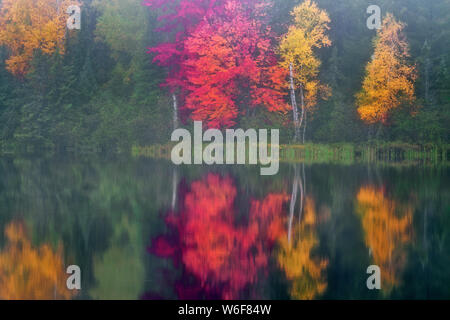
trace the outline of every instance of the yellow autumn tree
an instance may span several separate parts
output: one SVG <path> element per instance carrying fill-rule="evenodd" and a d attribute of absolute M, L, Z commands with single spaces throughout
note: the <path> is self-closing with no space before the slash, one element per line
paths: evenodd
<path fill-rule="evenodd" d="M 312 252 L 317 246 L 319 242 L 317 234 L 317 216 L 314 201 L 309 197 L 306 198 L 304 216 L 301 222 L 294 228 L 296 237 L 293 240 L 288 237 L 283 237 L 280 241 L 280 249 L 278 255 L 278 263 L 285 272 L 287 279 L 291 281 L 291 297 L 300 300 L 311 300 L 324 292 L 327 287 L 327 283 L 324 273 L 328 265 L 328 260 L 323 258 L 313 257 Z"/>
<path fill-rule="evenodd" d="M 39 300 L 62 299 L 71 299 L 72 293 L 66 288 L 66 280 L 67 276 L 64 270 L 62 250 L 54 252 L 50 246 L 45 244 L 37 248 L 33 247 L 26 234 L 23 224 L 15 222 L 8 225 L 5 229 L 5 236 L 7 243 L 4 249 L 0 253 L 0 299 L 9 300 Z"/>
<path fill-rule="evenodd" d="M 330 96 L 331 92 L 329 87 L 320 83 L 318 79 L 319 69 L 322 63 L 313 50 L 332 45 L 331 41 L 326 33 L 329 28 L 330 19 L 326 11 L 319 8 L 316 3 L 310 0 L 306 0 L 301 4 L 294 8 L 291 14 L 294 19 L 294 23 L 289 28 L 288 32 L 282 37 L 279 49 L 281 57 L 281 65 L 287 70 L 289 70 L 290 80 L 291 101 L 293 110 L 295 129 L 295 140 L 299 140 L 300 130 L 303 124 L 303 143 L 306 126 L 306 119 L 308 111 L 311 112 L 316 103 L 319 96 L 326 98 Z M 298 87 L 299 91 L 301 110 L 301 116 L 299 113 L 296 97 L 296 89 Z"/>
<path fill-rule="evenodd" d="M 414 84 L 417 77 L 415 66 L 409 64 L 407 60 L 409 56 L 409 47 L 403 32 L 405 24 L 396 20 L 392 14 L 387 14 L 374 42 L 375 50 L 372 60 L 368 64 L 366 68 L 366 74 L 361 91 L 357 96 L 358 112 L 362 120 L 369 124 L 381 123 L 386 124 L 390 111 L 400 106 L 404 102 L 412 103 L 415 99 L 414 90 Z"/>
<path fill-rule="evenodd" d="M 71 5 L 80 5 L 79 1 L 73 0 L 3 0 L 0 10 L 0 45 L 4 45 L 8 48 L 10 55 L 6 62 L 7 68 L 14 76 L 23 77 L 29 71 L 34 52 L 39 49 L 45 54 L 50 55 L 58 49 L 61 54 L 65 53 L 63 42 L 66 32 L 66 24 L 68 17 L 66 10 Z"/>
<path fill-rule="evenodd" d="M 399 284 L 399 278 L 406 262 L 406 253 L 405 246 L 411 241 L 412 235 L 412 207 L 409 205 L 401 205 L 387 198 L 382 190 L 367 186 L 360 189 L 357 196 L 357 212 L 362 219 L 362 225 L 365 232 L 365 240 L 366 244 L 370 249 L 374 263 L 380 267 L 382 278 L 382 289 L 385 293 L 389 293 L 394 286 Z"/>

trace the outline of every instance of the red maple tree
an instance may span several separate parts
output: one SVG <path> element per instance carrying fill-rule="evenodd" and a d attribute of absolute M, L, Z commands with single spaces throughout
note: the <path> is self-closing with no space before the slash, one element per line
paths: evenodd
<path fill-rule="evenodd" d="M 242 1 L 232 0 L 197 0 L 191 1 L 147 0 L 145 4 L 161 10 L 166 13 L 159 18 L 165 23 L 159 30 L 163 32 L 175 32 L 174 41 L 161 44 L 149 51 L 156 54 L 154 61 L 170 70 L 165 84 L 173 90 L 178 89 L 185 110 L 189 111 L 192 119 L 205 121 L 207 126 L 217 128 L 234 126 L 239 115 L 244 114 L 253 108 L 261 106 L 270 111 L 286 112 L 290 109 L 285 101 L 286 71 L 279 67 L 272 43 L 273 35 L 269 26 L 264 23 L 266 8 L 270 5 L 270 1 L 246 0 Z"/>
<path fill-rule="evenodd" d="M 192 111 L 192 119 L 206 122 L 207 126 L 217 128 L 235 126 L 238 115 L 247 113 L 251 108 L 261 106 L 266 108 L 270 111 L 286 112 L 290 109 L 285 100 L 286 71 L 278 66 L 276 56 L 272 48 L 272 36 L 270 28 L 263 24 L 264 12 L 255 2 L 245 4 L 235 0 L 228 0 L 221 13 L 212 15 L 203 19 L 192 33 L 186 40 L 185 47 L 189 57 L 182 65 L 181 69 L 185 70 L 187 95 L 185 107 Z"/>

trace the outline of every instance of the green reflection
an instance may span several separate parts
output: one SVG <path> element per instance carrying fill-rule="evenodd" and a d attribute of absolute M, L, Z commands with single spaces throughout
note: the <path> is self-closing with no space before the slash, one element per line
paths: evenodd
<path fill-rule="evenodd" d="M 450 170 L 446 167 L 383 167 L 355 165 L 348 166 L 323 164 L 302 166 L 282 165 L 277 177 L 260 177 L 258 167 L 173 167 L 169 162 L 138 159 L 119 158 L 109 159 L 93 158 L 5 159 L 0 161 L 0 266 L 1 298 L 53 299 L 58 298 L 93 299 L 140 299 L 179 298 L 179 279 L 187 289 L 208 285 L 208 292 L 223 297 L 278 299 L 345 299 L 450 298 L 450 273 L 447 267 L 450 263 Z M 183 235 L 183 243 L 196 244 L 195 258 L 220 257 L 219 247 L 209 243 L 201 247 L 202 235 L 210 231 L 213 240 L 222 234 L 213 228 L 224 225 L 231 230 L 239 230 L 238 242 L 227 243 L 228 252 L 243 253 L 243 257 L 230 255 L 217 266 L 225 266 L 223 272 L 210 260 L 206 262 L 159 256 L 150 250 L 154 239 L 164 236 L 172 240 Z M 53 283 L 47 279 L 64 279 L 66 266 L 78 264 L 82 271 L 82 291 L 65 295 L 62 284 L 56 294 L 36 292 L 33 281 Z M 200 181 L 205 185 L 196 194 L 200 202 L 191 203 L 187 222 L 197 223 L 195 240 L 179 215 L 180 226 L 169 228 L 168 218 L 186 211 L 186 197 Z M 235 192 L 223 217 L 219 211 L 203 220 L 200 210 L 214 208 L 226 190 L 225 177 L 230 177 L 230 186 Z M 366 268 L 372 264 L 379 264 L 382 270 L 383 292 L 368 291 Z M 37 261 L 38 267 L 27 267 L 31 276 L 27 278 L 11 271 L 15 265 L 29 266 L 25 253 Z M 238 250 L 253 233 L 258 237 L 249 250 Z M 269 210 L 273 195 L 283 195 L 276 210 Z M 216 201 L 208 200 L 202 192 L 213 187 Z M 207 178 L 216 175 L 218 182 L 214 188 Z M 253 273 L 243 272 L 239 267 L 243 262 Z M 224 295 L 224 284 L 233 291 Z M 242 276 L 250 276 L 252 281 L 242 281 Z M 60 261 L 51 263 L 56 269 L 48 268 L 48 261 Z M 15 239 L 21 238 L 21 252 Z M 221 281 L 209 281 L 213 276 Z M 267 223 L 276 218 L 276 224 Z M 20 224 L 26 232 L 16 227 Z"/>

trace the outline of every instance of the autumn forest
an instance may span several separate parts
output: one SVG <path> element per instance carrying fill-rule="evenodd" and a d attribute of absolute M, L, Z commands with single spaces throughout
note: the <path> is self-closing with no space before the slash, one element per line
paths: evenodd
<path fill-rule="evenodd" d="M 334 1 L 330 0 L 305 1 L 287 0 L 262 1 L 164 0 L 83 1 L 61 0 L 1 0 L 0 18 L 0 148 L 3 152 L 78 151 L 129 152 L 131 146 L 142 146 L 167 142 L 174 127 L 188 126 L 192 120 L 202 120 L 209 128 L 281 128 L 282 143 L 370 143 L 376 141 L 418 144 L 448 144 L 449 134 L 450 72 L 450 1 L 386 0 L 375 1 L 381 10 L 379 28 L 369 28 L 370 12 L 366 11 L 373 1 L 355 0 Z M 66 25 L 68 17 L 66 10 L 71 5 L 80 6 L 81 29 L 69 30 Z"/>

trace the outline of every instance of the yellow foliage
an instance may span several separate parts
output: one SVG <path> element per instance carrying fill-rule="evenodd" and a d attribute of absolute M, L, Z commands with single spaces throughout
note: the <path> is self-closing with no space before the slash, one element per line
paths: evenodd
<path fill-rule="evenodd" d="M 24 226 L 19 223 L 12 223 L 5 228 L 5 236 L 8 242 L 5 248 L 0 254 L 0 299 L 13 300 L 39 300 L 62 299 L 70 299 L 73 295 L 66 287 L 66 275 L 64 271 L 63 258 L 61 248 L 55 253 L 50 246 L 45 244 L 37 248 L 33 248 L 25 232 Z"/>
<path fill-rule="evenodd" d="M 362 187 L 357 196 L 357 212 L 362 218 L 362 224 L 365 231 L 365 240 L 367 245 L 371 250 L 373 257 L 374 263 L 380 267 L 383 284 L 382 287 L 387 293 L 391 290 L 393 286 L 398 284 L 399 275 L 406 261 L 404 246 L 411 241 L 412 209 L 410 206 L 400 206 L 395 202 L 386 198 L 382 190 L 377 190 L 372 187 Z"/>
<path fill-rule="evenodd" d="M 404 24 L 396 20 L 392 14 L 388 14 L 384 20 L 382 28 L 378 32 L 375 42 L 375 52 L 372 61 L 367 65 L 366 72 L 366 76 L 364 80 L 362 90 L 357 96 L 358 111 L 361 119 L 367 123 L 371 124 L 379 122 L 386 123 L 390 111 L 398 107 L 403 101 L 412 103 L 415 99 L 414 92 L 414 83 L 417 77 L 415 66 L 409 65 L 406 60 L 409 56 L 409 52 L 408 45 L 403 34 Z"/>
<path fill-rule="evenodd" d="M 311 257 L 311 252 L 316 248 L 319 242 L 317 236 L 316 226 L 317 224 L 317 219 L 314 201 L 309 196 L 306 200 L 304 216 L 301 222 L 295 228 L 295 233 L 299 236 L 293 241 L 289 241 L 288 237 L 283 237 L 280 241 L 280 250 L 278 254 L 278 263 L 285 273 L 287 278 L 292 282 L 291 295 L 294 299 L 305 300 L 311 300 L 321 294 L 326 290 L 327 284 L 324 273 L 328 265 L 328 259 L 319 259 Z"/>
<path fill-rule="evenodd" d="M 324 98 L 328 98 L 331 94 L 330 90 L 326 85 L 321 85 L 317 78 L 321 62 L 314 53 L 314 49 L 316 49 L 331 45 L 331 41 L 326 33 L 329 28 L 330 19 L 326 11 L 318 8 L 316 3 L 310 0 L 306 0 L 295 8 L 291 13 L 294 19 L 294 24 L 290 26 L 288 32 L 281 40 L 279 51 L 282 59 L 281 65 L 288 70 L 291 63 L 294 69 L 294 78 L 296 82 L 305 92 L 305 101 L 307 109 L 312 107 L 316 104 L 316 100 L 319 94 Z"/>
<path fill-rule="evenodd" d="M 45 54 L 50 55 L 58 49 L 62 55 L 64 51 L 63 41 L 65 37 L 67 16 L 66 11 L 69 5 L 80 5 L 79 1 L 73 0 L 3 0 L 0 12 L 0 45 L 4 45 L 10 50 L 10 57 L 6 62 L 8 70 L 16 76 L 23 77 L 29 71 L 34 52 L 39 49 Z"/>

